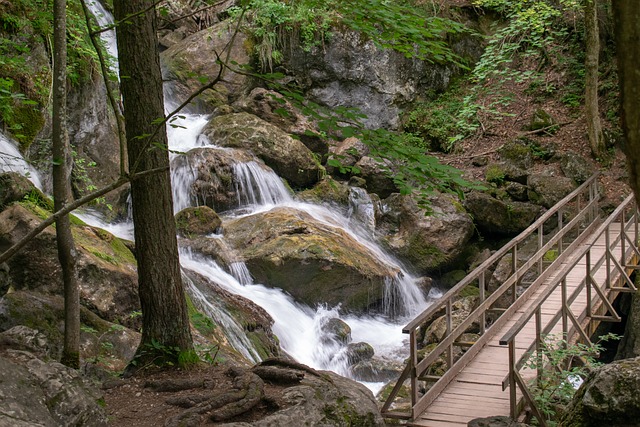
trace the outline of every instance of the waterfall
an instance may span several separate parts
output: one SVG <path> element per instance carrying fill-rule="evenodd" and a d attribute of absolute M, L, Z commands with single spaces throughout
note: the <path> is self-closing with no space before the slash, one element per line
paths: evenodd
<path fill-rule="evenodd" d="M 0 131 L 0 172 L 8 172 L 13 171 L 28 178 L 38 189 L 43 190 L 42 183 L 38 171 L 26 162 L 16 146 Z"/>
<path fill-rule="evenodd" d="M 105 45 L 106 50 L 109 56 L 109 67 L 118 77 L 118 63 L 117 61 L 118 55 L 115 29 L 111 29 L 101 33 L 101 38 Z M 99 26 L 103 28 L 114 23 L 114 20 L 111 14 L 107 11 L 99 0 L 89 0 L 87 3 L 87 7 L 94 16 Z"/>
<path fill-rule="evenodd" d="M 353 342 L 365 342 L 374 347 L 376 356 L 382 359 L 400 361 L 407 357 L 402 352 L 407 337 L 401 333 L 401 326 L 427 305 L 427 300 L 416 284 L 416 279 L 409 274 L 400 263 L 379 247 L 371 238 L 375 224 L 373 202 L 364 189 L 351 189 L 350 210 L 342 212 L 327 206 L 296 201 L 277 174 L 256 159 L 247 161 L 245 157 L 232 165 L 238 205 L 243 209 L 227 215 L 247 215 L 284 206 L 304 211 L 322 223 L 346 233 L 369 250 L 376 259 L 398 272 L 397 276 L 389 278 L 385 286 L 382 311 L 388 315 L 368 316 L 345 314 L 337 307 L 311 307 L 297 302 L 289 295 L 281 290 L 254 283 L 245 263 L 238 261 L 222 267 L 211 259 L 181 248 L 180 261 L 186 277 L 185 284 L 196 305 L 214 320 L 225 327 L 229 343 L 249 360 L 258 361 L 259 357 L 239 325 L 218 306 L 215 298 L 188 276 L 190 271 L 207 278 L 225 290 L 249 299 L 264 309 L 274 319 L 273 332 L 278 338 L 282 349 L 296 360 L 315 368 L 331 370 L 350 377 L 346 345 L 330 337 L 323 327 L 329 319 L 339 318 L 350 326 Z M 185 153 L 196 147 L 210 147 L 218 150 L 201 134 L 210 117 L 204 115 L 181 113 L 167 124 L 172 171 L 172 187 L 175 211 L 194 205 L 195 199 L 191 194 L 198 166 L 197 160 L 189 161 Z M 117 235 L 131 238 L 131 226 L 126 227 L 107 225 L 89 212 L 81 217 L 88 223 L 109 228 Z M 174 92 L 168 88 L 165 92 L 167 97 L 165 109 L 171 112 L 180 102 L 172 97 Z M 106 12 L 91 8 L 94 14 L 107 17 Z M 376 392 L 383 384 L 367 385 Z M 97 8 L 99 4 L 97 0 L 91 2 Z"/>

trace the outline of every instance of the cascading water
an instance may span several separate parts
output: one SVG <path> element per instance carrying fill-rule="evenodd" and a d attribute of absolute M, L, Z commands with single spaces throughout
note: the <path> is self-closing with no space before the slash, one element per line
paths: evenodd
<path fill-rule="evenodd" d="M 38 171 L 25 161 L 15 144 L 11 142 L 10 139 L 0 132 L 0 172 L 8 172 L 12 171 L 27 177 L 38 189 L 43 190 L 42 183 Z"/>
<path fill-rule="evenodd" d="M 269 288 L 255 283 L 243 262 L 234 262 L 227 266 L 228 272 L 211 259 L 183 249 L 180 256 L 183 269 L 195 272 L 231 292 L 247 298 L 264 308 L 274 321 L 273 332 L 277 335 L 283 350 L 300 362 L 316 368 L 333 370 L 349 377 L 348 358 L 344 344 L 338 342 L 325 332 L 324 326 L 329 319 L 338 318 L 350 325 L 353 342 L 368 342 L 374 349 L 377 357 L 390 360 L 400 360 L 407 356 L 401 353 L 406 338 L 401 332 L 401 325 L 427 305 L 426 299 L 415 283 L 415 279 L 377 245 L 371 237 L 374 224 L 372 201 L 363 190 L 352 190 L 351 209 L 347 216 L 323 206 L 295 201 L 278 176 L 258 160 L 254 160 L 240 161 L 233 165 L 234 183 L 239 197 L 238 204 L 242 209 L 227 215 L 251 215 L 257 212 L 284 206 L 304 211 L 318 221 L 336 229 L 345 231 L 374 254 L 375 258 L 399 272 L 395 277 L 389 278 L 383 298 L 383 311 L 388 315 L 370 316 L 358 316 L 340 313 L 339 307 L 322 307 L 312 308 L 294 301 L 292 297 L 278 289 Z M 219 150 L 200 134 L 208 120 L 208 116 L 182 113 L 167 126 L 172 163 L 172 183 L 175 211 L 194 205 L 195 197 L 190 193 L 198 165 L 189 162 L 181 154 L 199 146 Z M 215 305 L 191 280 L 186 279 L 187 287 L 191 295 L 209 315 L 228 329 L 230 343 L 250 360 L 257 361 L 257 353 L 243 334 L 241 328 Z M 124 228 L 111 228 L 115 233 L 131 239 L 129 226 Z M 99 226 L 103 225 L 100 219 L 90 215 L 83 215 L 86 222 Z M 166 108 L 169 112 L 179 104 L 173 99 L 167 99 Z M 370 386 L 375 392 L 381 387 L 380 383 Z M 105 16 L 102 11 L 93 12 Z M 166 91 L 167 98 L 173 92 Z"/>

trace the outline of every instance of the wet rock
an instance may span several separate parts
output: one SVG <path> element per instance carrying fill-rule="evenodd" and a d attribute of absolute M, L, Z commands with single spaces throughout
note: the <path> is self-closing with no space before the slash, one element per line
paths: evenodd
<path fill-rule="evenodd" d="M 369 344 L 364 342 L 349 343 L 346 348 L 346 356 L 349 363 L 351 365 L 364 361 L 370 360 L 374 355 L 374 351 L 373 347 Z"/>
<path fill-rule="evenodd" d="M 316 184 L 313 188 L 296 193 L 297 199 L 307 201 L 314 203 L 321 203 L 337 205 L 345 208 L 349 202 L 350 188 L 343 182 L 338 181 L 328 176 L 327 176 Z"/>
<path fill-rule="evenodd" d="M 332 318 L 327 320 L 327 322 L 322 325 L 322 330 L 326 333 L 333 339 L 338 342 L 342 343 L 347 344 L 351 341 L 351 329 L 347 323 L 337 318 Z"/>
<path fill-rule="evenodd" d="M 377 231 L 380 235 L 383 242 L 395 255 L 412 265 L 420 273 L 425 273 L 436 270 L 452 263 L 461 255 L 465 244 L 471 237 L 473 233 L 473 222 L 462 206 L 450 196 L 442 194 L 435 196 L 431 199 L 433 214 L 426 216 L 413 197 L 394 194 L 382 202 L 382 211 L 377 218 Z"/>
<path fill-rule="evenodd" d="M 383 305 L 385 290 L 389 279 L 396 277 L 398 271 L 381 263 L 376 255 L 341 229 L 316 220 L 307 213 L 290 208 L 277 208 L 269 211 L 230 220 L 224 223 L 225 236 L 229 243 L 241 253 L 256 282 L 270 286 L 282 288 L 298 300 L 312 306 L 321 303 L 332 305 L 341 304 L 344 309 L 352 311 L 367 311 L 370 306 Z"/>
<path fill-rule="evenodd" d="M 576 188 L 574 181 L 570 178 L 558 176 L 550 175 L 535 174 L 528 177 L 528 182 L 529 190 L 528 194 L 529 200 L 533 203 L 540 204 L 546 208 L 550 208 L 569 194 Z"/>
<path fill-rule="evenodd" d="M 371 359 L 358 362 L 351 366 L 350 369 L 354 377 L 360 381 L 373 382 L 387 382 L 398 379 L 404 367 L 403 363 L 378 358 L 374 355 Z"/>
<path fill-rule="evenodd" d="M 536 218 L 540 211 L 540 207 L 529 203 L 519 202 L 505 202 L 497 199 L 488 194 L 479 192 L 473 192 L 468 194 L 464 202 L 465 207 L 473 217 L 480 231 L 490 234 L 516 234 L 527 228 Z"/>
<path fill-rule="evenodd" d="M 275 126 L 253 115 L 246 113 L 238 113 L 215 117 L 208 123 L 203 132 L 212 143 L 225 147 L 238 148 L 249 150 L 262 160 L 280 176 L 288 181 L 293 188 L 308 188 L 314 185 L 324 173 L 324 169 L 318 162 L 311 151 L 300 141 L 293 138 Z"/>
<path fill-rule="evenodd" d="M 197 235 L 201 236 L 215 233 L 217 229 L 221 226 L 222 221 L 214 210 L 206 206 L 199 207 L 193 207 L 184 209 L 175 215 L 177 231 L 182 236 L 192 236 Z"/>
<path fill-rule="evenodd" d="M 439 281 L 439 285 L 447 289 L 449 289 L 454 286 L 467 275 L 466 271 L 462 270 L 453 270 L 446 273 L 441 277 Z"/>
<path fill-rule="evenodd" d="M 567 408 L 558 425 L 562 427 L 594 427 L 599 426 L 624 427 L 637 425 L 637 421 L 640 417 L 640 397 L 637 392 L 640 387 L 640 358 L 621 360 L 596 368 L 582 385 Z"/>
<path fill-rule="evenodd" d="M 369 153 L 368 147 L 357 138 L 351 137 L 343 140 L 330 147 L 330 158 L 337 160 L 343 166 L 354 166 L 361 158 Z M 330 174 L 340 174 L 340 171 L 333 167 L 329 166 L 327 169 Z"/>
<path fill-rule="evenodd" d="M 200 147 L 192 149 L 184 155 L 173 160 L 172 165 L 178 176 L 185 176 L 184 180 L 191 182 L 188 193 L 179 195 L 185 201 L 177 200 L 183 206 L 202 204 L 211 208 L 217 212 L 222 212 L 236 208 L 243 202 L 249 202 L 252 197 L 251 192 L 253 188 L 245 188 L 239 184 L 234 167 L 235 165 L 252 163 L 258 169 L 269 170 L 264 164 L 250 154 L 241 150 L 232 150 L 213 147 Z"/>

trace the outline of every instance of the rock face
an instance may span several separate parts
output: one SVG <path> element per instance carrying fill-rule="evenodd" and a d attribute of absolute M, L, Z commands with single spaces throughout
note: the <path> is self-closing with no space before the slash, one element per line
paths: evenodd
<path fill-rule="evenodd" d="M 475 219 L 478 227 L 482 232 L 500 234 L 516 234 L 527 228 L 536 218 L 540 211 L 540 207 L 529 203 L 519 202 L 505 202 L 497 199 L 486 193 L 473 192 L 466 196 L 464 204 L 469 212 Z"/>
<path fill-rule="evenodd" d="M 461 254 L 465 244 L 471 238 L 473 231 L 473 224 L 471 219 L 460 206 L 453 201 L 449 196 L 443 195 L 436 196 L 432 201 L 433 215 L 427 217 L 412 197 L 394 194 L 383 201 L 382 212 L 377 219 L 377 230 L 386 246 L 392 250 L 394 254 L 412 265 L 418 272 L 423 273 L 442 267 L 453 261 Z"/>
<path fill-rule="evenodd" d="M 311 151 L 301 142 L 294 139 L 277 127 L 253 115 L 246 113 L 237 113 L 215 117 L 208 123 L 203 132 L 209 139 L 214 144 L 226 147 L 247 149 L 252 152 L 274 170 L 278 175 L 287 180 L 293 188 L 308 188 L 314 185 L 324 174 L 324 169 L 316 159 Z"/>
<path fill-rule="evenodd" d="M 634 358 L 617 361 L 597 368 L 589 377 L 580 388 L 560 421 L 559 426 L 566 427 L 594 427 L 598 426 L 621 427 L 636 426 L 640 417 L 640 397 L 637 392 L 640 388 L 640 358 Z"/>
<path fill-rule="evenodd" d="M 394 128 L 398 126 L 400 106 L 415 99 L 417 95 L 425 89 L 440 91 L 446 89 L 454 71 L 453 66 L 441 66 L 405 57 L 402 53 L 377 48 L 373 41 L 355 32 L 346 29 L 334 28 L 330 40 L 320 46 L 311 48 L 307 53 L 301 46 L 294 46 L 285 60 L 286 66 L 308 90 L 308 94 L 314 99 L 330 107 L 347 106 L 359 108 L 367 117 L 365 124 L 371 128 Z"/>
<path fill-rule="evenodd" d="M 226 56 L 225 48 L 234 36 L 234 25 L 227 22 L 223 22 L 191 35 L 173 45 L 161 54 L 162 61 L 165 66 L 164 78 L 174 82 L 171 86 L 172 94 L 178 101 L 182 102 L 193 92 L 203 86 L 200 77 L 210 81 L 218 76 L 220 68 L 218 64 L 218 55 Z M 228 104 L 237 98 L 246 83 L 246 77 L 226 70 L 224 74 L 224 82 L 218 83 L 215 87 L 215 91 L 210 88 L 200 95 L 195 106 L 198 111 L 211 112 L 218 105 Z M 229 60 L 242 65 L 250 62 L 244 46 L 246 38 L 241 32 L 235 35 L 235 42 L 231 44 Z"/>
<path fill-rule="evenodd" d="M 45 427 L 68 426 L 108 426 L 108 419 L 99 404 L 101 397 L 97 391 L 83 380 L 77 372 L 57 362 L 44 362 L 29 352 L 14 350 L 9 350 L 0 355 L 0 422 L 0 426 L 13 427 L 41 426 Z"/>
<path fill-rule="evenodd" d="M 232 246 L 241 252 L 250 271 L 256 282 L 284 289 L 298 300 L 312 306 L 320 303 L 341 304 L 344 309 L 361 312 L 382 303 L 385 287 L 398 272 L 381 264 L 376 255 L 342 230 L 313 219 L 310 215 L 302 211 L 285 208 L 277 208 L 268 212 L 260 213 L 224 222 L 225 236 Z"/>
<path fill-rule="evenodd" d="M 529 175 L 527 184 L 529 188 L 528 196 L 531 201 L 541 205 L 546 208 L 550 208 L 574 190 L 577 187 L 571 178 L 549 175 Z"/>

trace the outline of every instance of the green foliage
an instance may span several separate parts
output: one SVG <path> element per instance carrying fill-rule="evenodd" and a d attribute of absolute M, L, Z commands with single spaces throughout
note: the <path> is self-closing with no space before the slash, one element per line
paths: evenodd
<path fill-rule="evenodd" d="M 16 0 L 11 2 L 0 2 L 0 118 L 21 144 L 23 149 L 27 149 L 44 124 L 42 111 L 46 111 L 51 83 L 50 65 L 52 60 L 46 56 L 51 54 L 51 41 L 53 30 L 52 0 Z M 70 84 L 78 86 L 90 80 L 96 69 L 97 55 L 93 49 L 85 27 L 84 17 L 79 0 L 69 0 L 67 8 L 68 62 L 68 76 Z"/>
<path fill-rule="evenodd" d="M 496 164 L 492 164 L 486 167 L 485 174 L 485 181 L 499 185 L 503 184 L 505 177 L 505 173 L 503 169 L 500 165 Z"/>
<path fill-rule="evenodd" d="M 525 364 L 526 368 L 534 370 L 540 369 L 540 376 L 532 383 L 530 388 L 536 404 L 551 426 L 557 424 L 553 420 L 556 414 L 557 408 L 566 406 L 572 399 L 576 391 L 575 383 L 583 381 L 592 369 L 602 364 L 597 358 L 603 349 L 602 342 L 621 339 L 620 336 L 610 333 L 600 337 L 597 343 L 590 345 L 580 343 L 572 344 L 560 337 L 551 335 L 545 337 L 540 353 L 531 355 Z"/>
<path fill-rule="evenodd" d="M 254 48 L 263 70 L 270 70 L 283 59 L 282 50 L 289 45 L 298 44 L 306 51 L 320 45 L 330 36 L 330 25 L 340 25 L 359 32 L 366 39 L 371 39 L 379 48 L 390 48 L 408 56 L 435 62 L 453 62 L 463 67 L 462 60 L 452 52 L 448 45 L 447 37 L 468 31 L 464 25 L 448 19 L 426 15 L 410 5 L 400 2 L 391 2 L 383 0 L 358 0 L 336 1 L 304 0 L 293 2 L 281 0 L 249 0 L 245 6 L 232 8 L 230 15 L 238 19 L 246 18 L 249 24 L 247 29 L 252 36 L 255 44 Z"/>
<path fill-rule="evenodd" d="M 576 14 L 580 9 L 580 2 L 574 0 L 475 0 L 474 4 L 479 7 L 494 11 L 503 16 L 505 21 L 487 40 L 487 45 L 480 59 L 475 65 L 470 77 L 471 89 L 463 101 L 463 105 L 457 115 L 454 127 L 457 131 L 448 141 L 451 149 L 456 142 L 473 133 L 480 127 L 480 117 L 491 120 L 498 120 L 502 117 L 512 115 L 506 107 L 511 104 L 512 94 L 505 90 L 505 83 L 510 82 L 521 83 L 530 81 L 530 90 L 534 91 L 541 87 L 550 94 L 556 88 L 546 84 L 539 73 L 530 66 L 520 69 L 517 62 L 547 61 L 555 46 L 562 45 L 568 36 L 570 29 L 564 19 L 565 14 Z M 577 103 L 575 92 L 571 91 L 565 102 Z M 482 97 L 483 103 L 478 102 Z"/>

